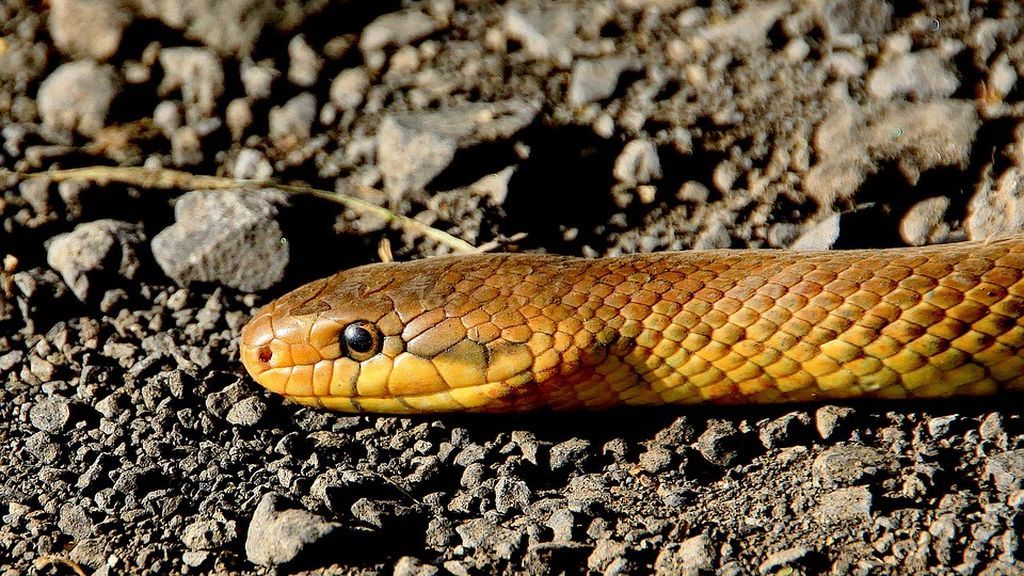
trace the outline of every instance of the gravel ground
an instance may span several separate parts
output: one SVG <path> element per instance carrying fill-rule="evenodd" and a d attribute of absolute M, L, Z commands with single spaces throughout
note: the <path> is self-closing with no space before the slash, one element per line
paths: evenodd
<path fill-rule="evenodd" d="M 98 165 L 143 166 L 241 178 L 275 178 L 350 193 L 479 245 L 501 239 L 508 249 L 589 256 L 675 249 L 737 247 L 847 248 L 911 245 L 987 237 L 1024 229 L 1024 34 L 1024 10 L 1015 2 L 580 0 L 574 2 L 203 0 L 1 0 L 0 10 L 0 184 L 0 574 L 128 574 L 285 573 L 414 575 L 518 573 L 671 574 L 1018 574 L 1024 501 L 1024 424 L 1006 399 L 924 403 L 634 410 L 556 416 L 395 418 L 334 415 L 288 404 L 247 380 L 237 360 L 237 333 L 254 308 L 289 289 L 345 266 L 374 261 L 383 238 L 400 261 L 444 254 L 448 246 L 323 200 L 264 191 L 157 190 L 114 182 L 16 178 L 11 173 Z"/>

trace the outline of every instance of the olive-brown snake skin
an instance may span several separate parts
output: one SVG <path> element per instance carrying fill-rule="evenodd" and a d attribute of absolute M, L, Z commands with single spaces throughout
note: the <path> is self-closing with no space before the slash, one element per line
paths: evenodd
<path fill-rule="evenodd" d="M 248 371 L 262 386 L 305 404 L 351 412 L 417 413 L 461 411 L 521 411 L 537 409 L 597 409 L 620 405 L 716 403 L 768 403 L 864 397 L 917 398 L 988 394 L 1024 388 L 1024 236 L 997 240 L 901 249 L 813 252 L 736 250 L 647 254 L 591 260 L 542 255 L 473 255 L 361 266 L 303 286 L 264 307 L 242 331 L 241 358 Z"/>

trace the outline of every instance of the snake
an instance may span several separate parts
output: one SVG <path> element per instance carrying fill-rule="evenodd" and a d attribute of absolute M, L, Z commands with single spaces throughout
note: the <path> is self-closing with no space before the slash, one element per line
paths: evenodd
<path fill-rule="evenodd" d="M 519 412 L 535 410 L 581 410 L 673 404 L 750 404 L 989 395 L 1024 388 L 1024 235 L 919 247 L 799 252 L 784 250 L 735 249 L 654 253 L 592 259 L 542 254 L 474 254 L 362 265 L 300 287 L 260 308 L 242 329 L 239 348 L 242 365 L 259 385 L 299 403 L 343 412 L 405 414 L 456 412 Z"/>

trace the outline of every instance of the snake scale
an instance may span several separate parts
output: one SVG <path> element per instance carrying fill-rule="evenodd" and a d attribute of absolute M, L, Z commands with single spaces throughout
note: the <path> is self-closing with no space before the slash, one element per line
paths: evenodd
<path fill-rule="evenodd" d="M 261 309 L 243 330 L 240 351 L 244 366 L 257 382 L 300 403 L 349 412 L 416 413 L 464 411 L 493 412 L 606 408 L 621 405 L 797 402 L 864 397 L 915 398 L 985 395 L 1024 387 L 1024 235 L 996 240 L 912 248 L 815 252 L 724 250 L 646 254 L 598 259 L 506 254 L 445 257 L 406 263 L 379 263 L 354 268 L 298 288 Z"/>

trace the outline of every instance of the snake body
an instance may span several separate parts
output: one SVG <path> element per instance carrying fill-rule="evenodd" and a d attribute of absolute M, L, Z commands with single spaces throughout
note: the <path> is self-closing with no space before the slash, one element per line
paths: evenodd
<path fill-rule="evenodd" d="M 913 248 L 816 252 L 737 250 L 644 254 L 598 260 L 544 255 L 473 255 L 361 266 L 300 287 L 262 308 L 242 331 L 241 358 L 249 373 L 264 387 L 305 404 L 350 412 L 415 413 L 463 411 L 505 412 L 539 409 L 596 409 L 622 405 L 795 402 L 863 397 L 920 398 L 989 394 L 1024 388 L 1024 236 L 997 240 Z"/>

